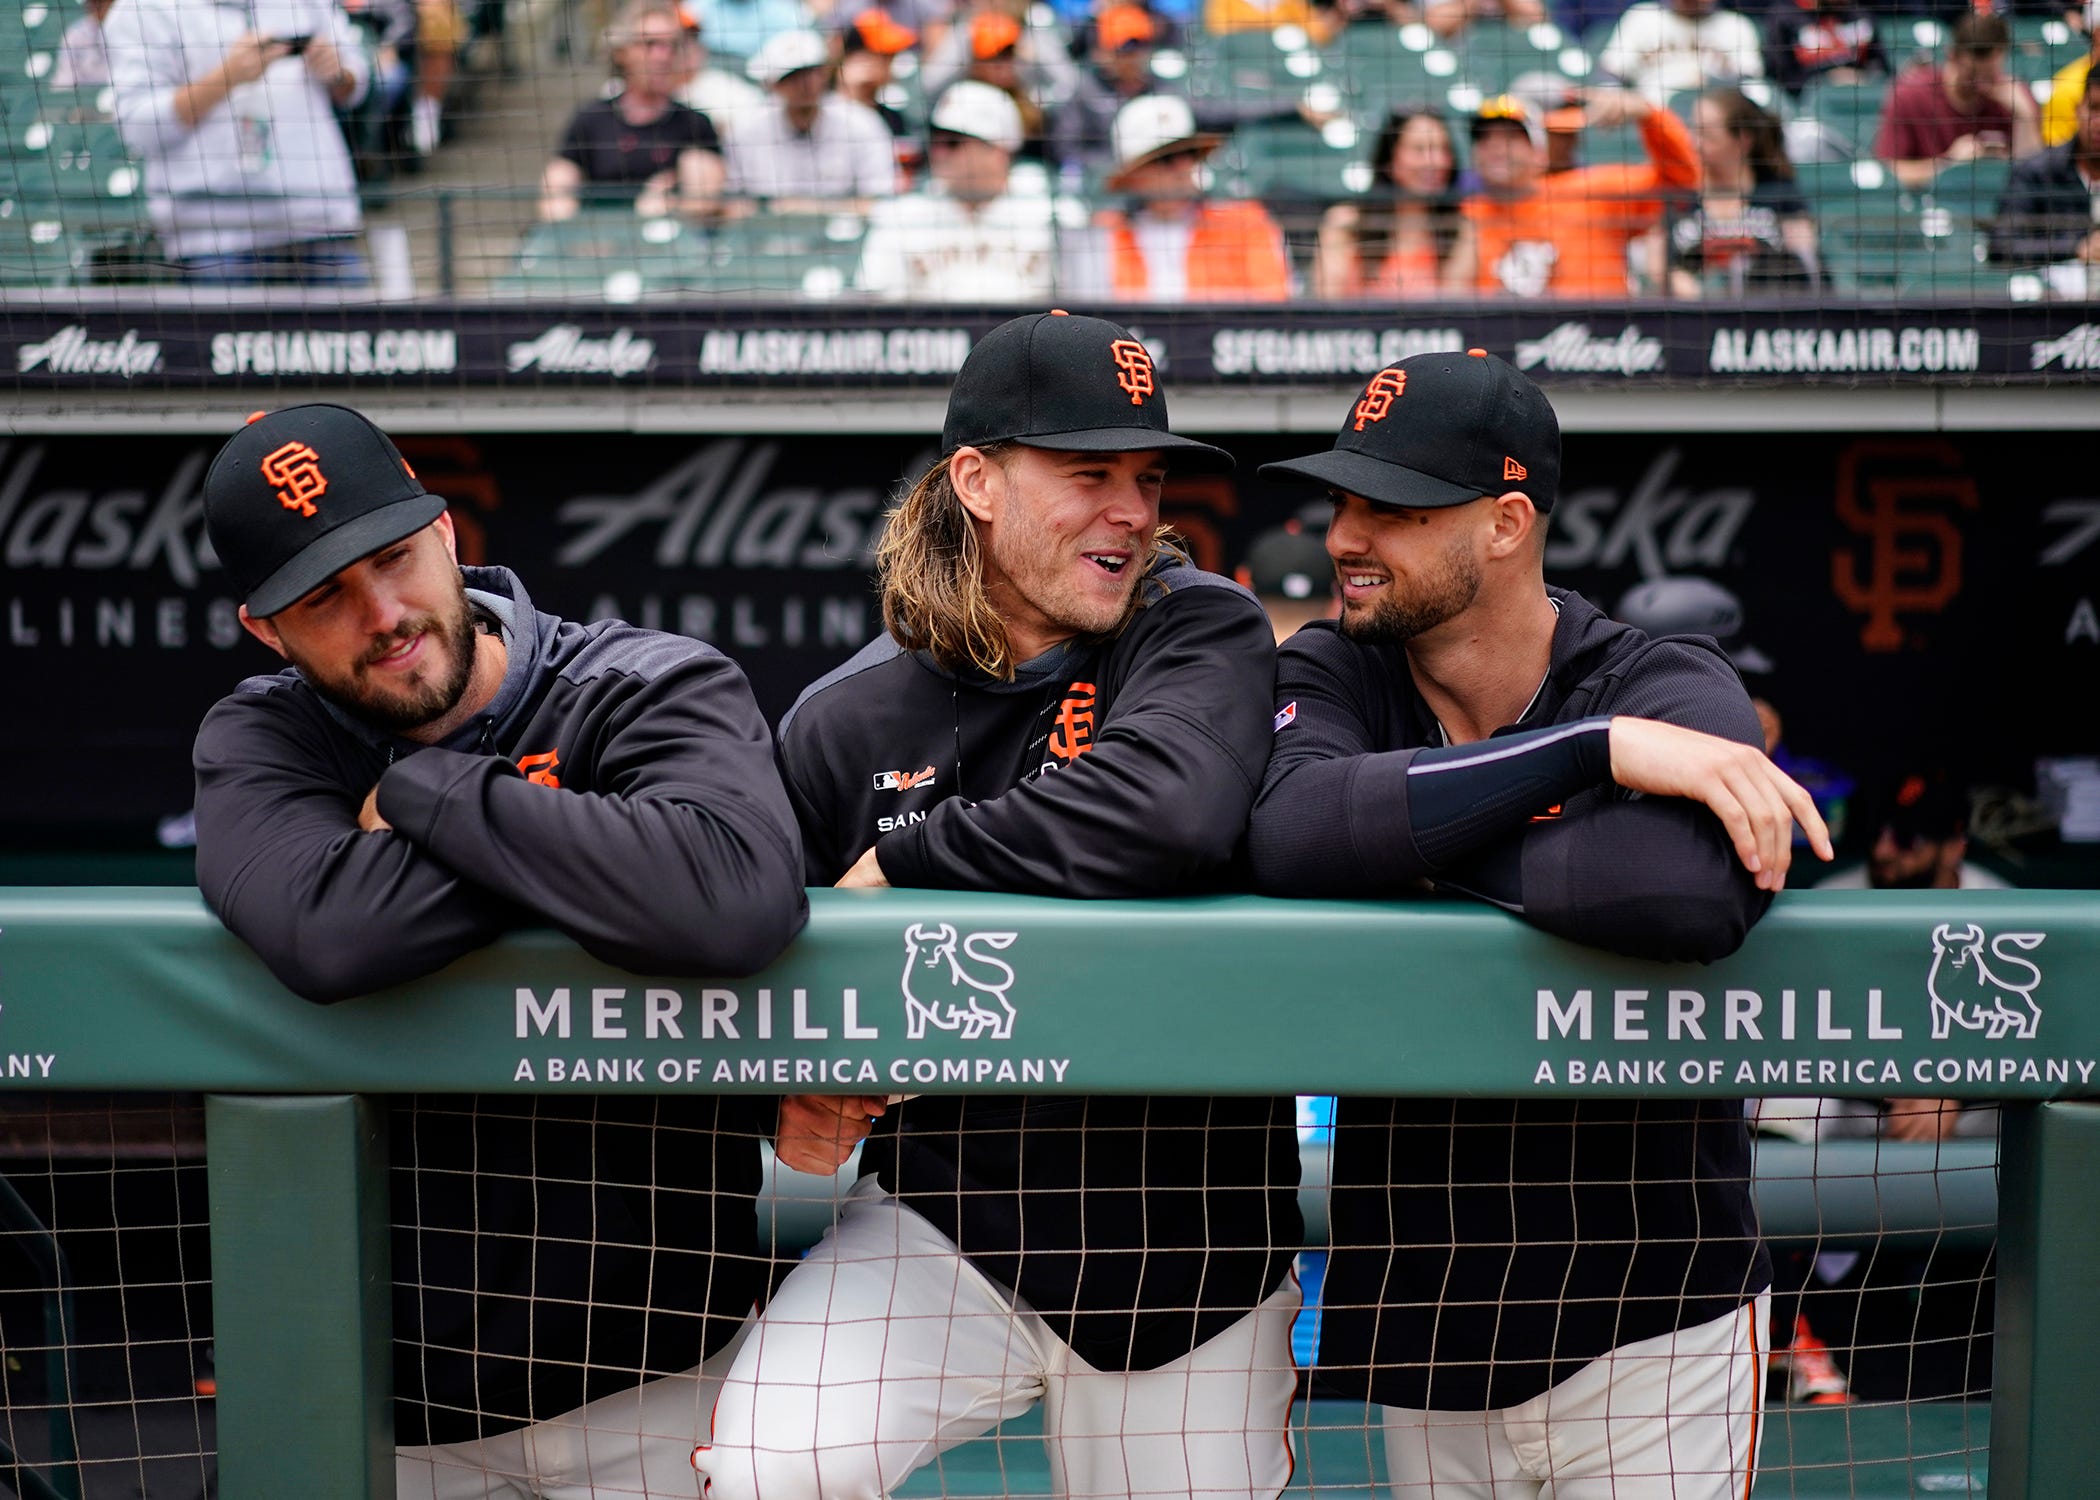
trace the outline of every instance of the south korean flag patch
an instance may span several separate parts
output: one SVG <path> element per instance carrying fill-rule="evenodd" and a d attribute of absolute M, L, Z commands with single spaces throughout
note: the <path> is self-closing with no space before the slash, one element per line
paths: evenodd
<path fill-rule="evenodd" d="M 1294 700 L 1276 712 L 1272 722 L 1272 733 L 1279 733 L 1292 724 L 1297 716 L 1298 706 Z"/>

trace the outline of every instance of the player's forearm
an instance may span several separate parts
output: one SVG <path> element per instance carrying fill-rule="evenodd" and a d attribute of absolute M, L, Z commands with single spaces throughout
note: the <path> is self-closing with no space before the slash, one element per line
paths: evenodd
<path fill-rule="evenodd" d="M 379 808 L 398 833 L 474 880 L 560 928 L 596 957 L 634 971 L 674 971 L 730 975 L 753 972 L 777 956 L 807 919 L 801 865 L 784 804 L 777 814 L 748 800 L 730 770 L 680 791 L 662 783 L 639 795 L 609 796 L 534 785 L 499 757 L 429 749 L 395 763 L 380 783 Z"/>

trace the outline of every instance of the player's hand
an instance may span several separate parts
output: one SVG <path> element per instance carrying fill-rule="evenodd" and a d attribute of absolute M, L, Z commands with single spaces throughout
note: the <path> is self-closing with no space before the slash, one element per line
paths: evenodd
<path fill-rule="evenodd" d="M 252 31 L 240 37 L 221 58 L 218 70 L 230 89 L 259 79 L 270 65 L 290 55 L 289 46 Z"/>
<path fill-rule="evenodd" d="M 834 885 L 838 888 L 889 888 L 890 884 L 878 861 L 875 849 L 872 845 Z"/>
<path fill-rule="evenodd" d="M 1646 794 L 1682 797 L 1705 804 L 1720 819 L 1745 867 L 1755 875 L 1758 888 L 1775 892 L 1783 888 L 1790 861 L 1793 825 L 1798 821 L 1815 853 L 1826 862 L 1834 857 L 1828 830 L 1807 791 L 1777 768 L 1760 749 L 1663 722 L 1616 715 L 1609 732 L 1612 777 L 1618 785 Z"/>
<path fill-rule="evenodd" d="M 1887 1138 L 1899 1141 L 1939 1142 L 1952 1136 L 1961 1111 L 1959 1100 L 1925 1099 L 1895 1099 L 1889 1101 L 1884 1127 Z"/>
<path fill-rule="evenodd" d="M 833 1175 L 871 1130 L 873 1119 L 887 1112 L 887 1096 L 795 1095 L 782 1099 L 774 1145 L 778 1159 L 793 1170 L 816 1175 Z"/>
<path fill-rule="evenodd" d="M 358 815 L 358 825 L 361 830 L 367 832 L 392 831 L 392 825 L 382 816 L 377 807 L 378 787 L 376 783 L 362 803 Z"/>

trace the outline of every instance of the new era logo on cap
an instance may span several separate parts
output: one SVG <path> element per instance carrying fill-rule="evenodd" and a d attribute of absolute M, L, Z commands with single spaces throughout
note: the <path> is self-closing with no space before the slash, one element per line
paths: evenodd
<path fill-rule="evenodd" d="M 318 402 L 254 416 L 222 448 L 204 479 L 204 505 L 207 534 L 252 617 L 267 618 L 297 601 L 343 569 L 431 524 L 444 510 L 444 502 L 424 489 L 387 436 L 356 410 Z"/>
<path fill-rule="evenodd" d="M 1006 442 L 1052 450 L 1084 452 L 1136 452 L 1158 450 L 1185 466 L 1230 469 L 1233 459 L 1222 450 L 1169 432 L 1166 402 L 1150 350 L 1126 329 L 1106 320 L 1056 311 L 1013 319 L 990 332 L 972 349 L 951 391 L 943 433 L 943 453 Z"/>
<path fill-rule="evenodd" d="M 1520 489 L 1540 512 L 1549 511 L 1557 495 L 1561 439 L 1555 413 L 1536 384 L 1499 358 L 1477 349 L 1415 356 L 1375 373 L 1353 405 L 1330 451 L 1263 466 L 1262 476 L 1304 480 L 1384 505 L 1409 508 L 1454 506 Z"/>

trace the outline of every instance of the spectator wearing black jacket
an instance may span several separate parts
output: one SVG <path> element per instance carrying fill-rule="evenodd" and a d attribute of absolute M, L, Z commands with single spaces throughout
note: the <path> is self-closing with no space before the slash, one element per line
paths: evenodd
<path fill-rule="evenodd" d="M 1874 12 L 1853 0 L 1776 0 L 1762 20 L 1767 76 L 1797 98 L 1810 83 L 1854 83 L 1888 73 L 1887 53 L 1879 36 Z"/>
<path fill-rule="evenodd" d="M 878 559 L 888 634 L 806 691 L 779 730 L 781 764 L 805 834 L 809 882 L 1092 897 L 1168 895 L 1216 883 L 1236 850 L 1268 754 L 1274 646 L 1263 611 L 1242 587 L 1196 569 L 1158 539 L 1159 491 L 1169 462 L 1225 467 L 1223 452 L 1173 434 L 1145 345 L 1104 320 L 1052 314 L 1013 319 L 978 343 L 955 381 L 938 462 L 891 514 Z M 1289 1479 L 1290 1325 L 1300 1300 L 1288 1269 L 1302 1233 L 1290 1099 L 1003 1097 L 911 1098 L 883 1112 L 834 1231 L 784 1282 L 724 1383 L 711 1447 L 695 1456 L 714 1500 L 876 1500 L 937 1453 L 1043 1401 L 1055 1488 L 1069 1495 L 1274 1496 Z M 782 1139 L 783 1159 L 806 1170 L 834 1170 L 846 1152 L 827 1139 Z M 963 970 L 979 970 L 1011 934 L 945 931 Z"/>
<path fill-rule="evenodd" d="M 1560 937 L 1652 959 L 1714 959 L 1736 948 L 1785 878 L 1794 816 L 1827 859 L 1828 839 L 1808 797 L 1763 756 L 1758 720 L 1729 661 L 1704 637 L 1651 639 L 1543 580 L 1544 520 L 1559 487 L 1559 426 L 1542 392 L 1506 363 L 1478 351 L 1417 356 L 1372 376 L 1331 451 L 1265 467 L 1266 474 L 1327 486 L 1336 504 L 1326 543 L 1344 594 L 1341 621 L 1310 623 L 1280 649 L 1276 745 L 1249 831 L 1254 874 L 1265 891 L 1302 896 L 1397 897 L 1425 880 L 1499 904 Z M 1749 1191 L 1749 1140 L 1738 1101 L 1342 1100 L 1337 1115 L 1319 1376 L 1331 1390 L 1380 1403 L 1394 1494 L 1448 1496 L 1555 1492 L 1741 1495 L 1753 1461 L 1771 1271 Z"/>
<path fill-rule="evenodd" d="M 629 204 L 642 216 L 704 215 L 717 210 L 726 177 L 720 138 L 710 118 L 674 97 L 697 67 L 697 45 L 678 6 L 667 0 L 628 0 L 607 32 L 608 51 L 619 76 L 619 90 L 613 97 L 588 101 L 576 110 L 542 176 L 540 217 L 553 222 L 572 218 L 582 203 Z"/>
<path fill-rule="evenodd" d="M 2075 115 L 2076 134 L 2066 143 L 2037 152 L 2015 163 L 2002 192 L 1991 234 L 1991 258 L 2001 263 L 2021 265 L 2080 262 L 2089 267 L 2100 266 L 2100 69 L 2088 73 Z"/>
<path fill-rule="evenodd" d="M 798 838 L 762 720 L 739 668 L 706 645 L 610 621 L 583 626 L 540 613 L 506 569 L 458 567 L 452 523 L 379 429 L 345 407 L 308 404 L 257 417 L 225 445 L 205 480 L 206 529 L 242 598 L 242 624 L 291 667 L 244 683 L 206 716 L 195 745 L 198 884 L 207 903 L 293 992 L 329 1004 L 432 972 L 518 926 L 552 923 L 601 960 L 647 974 L 742 975 L 771 962 L 805 921 Z M 702 1096 L 564 1097 L 402 1097 L 391 1108 L 396 1488 L 404 1498 L 523 1500 L 553 1494 L 691 1492 L 690 1455 L 733 1341 L 768 1280 L 754 1225 L 761 1139 L 775 1124 L 750 1101 Z"/>

